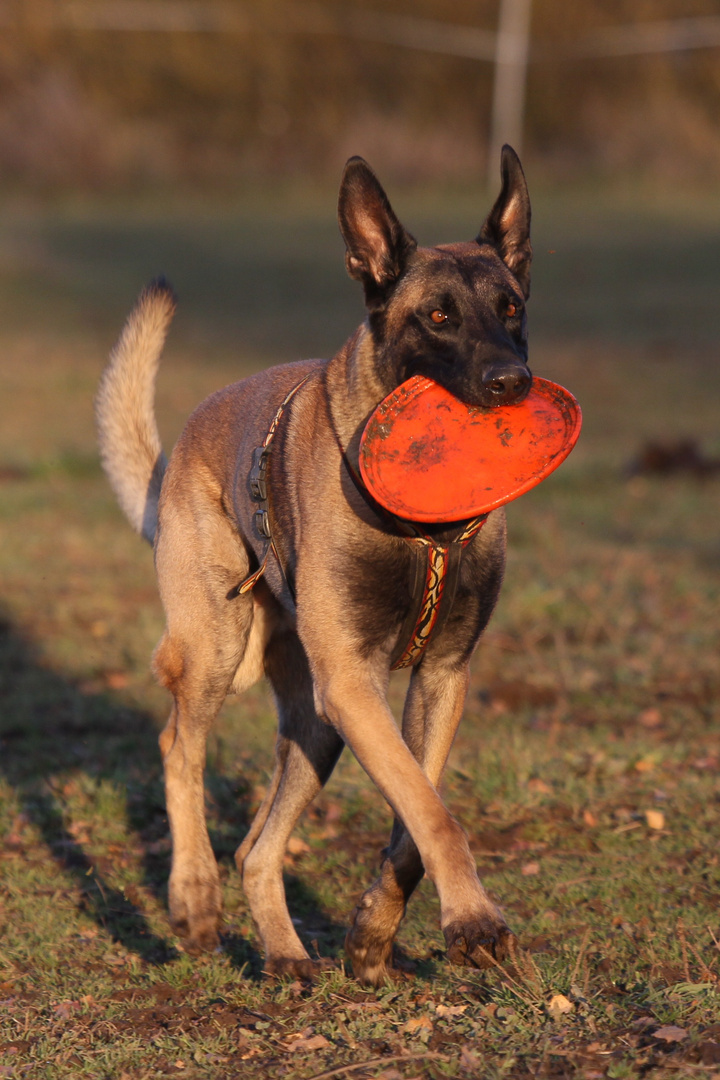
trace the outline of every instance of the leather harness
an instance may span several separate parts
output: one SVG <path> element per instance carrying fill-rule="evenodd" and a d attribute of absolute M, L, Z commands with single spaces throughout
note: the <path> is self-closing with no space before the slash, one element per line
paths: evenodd
<path fill-rule="evenodd" d="M 342 458 L 349 475 L 360 494 L 375 513 L 386 521 L 414 550 L 414 581 L 411 588 L 412 602 L 399 634 L 398 641 L 390 662 L 391 670 L 414 666 L 419 663 L 431 638 L 443 625 L 452 606 L 459 576 L 462 551 L 479 532 L 486 522 L 488 514 L 460 523 L 458 533 L 452 540 L 441 543 L 421 530 L 417 524 L 398 517 L 388 511 L 375 500 L 363 483 L 360 476 L 343 451 Z M 255 528 L 266 544 L 259 568 L 228 593 L 227 598 L 232 599 L 249 592 L 265 572 L 270 554 L 274 555 L 289 587 L 293 591 L 272 535 L 269 512 L 267 472 L 271 444 L 283 415 L 295 395 L 310 377 L 309 372 L 286 396 L 276 413 L 261 446 L 255 449 L 249 477 L 251 499 L 259 505 L 254 515 Z"/>

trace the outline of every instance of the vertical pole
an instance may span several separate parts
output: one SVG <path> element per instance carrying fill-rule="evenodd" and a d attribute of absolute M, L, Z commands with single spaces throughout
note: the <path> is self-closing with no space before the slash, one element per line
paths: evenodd
<path fill-rule="evenodd" d="M 531 0 L 500 0 L 499 21 L 496 42 L 491 129 L 487 169 L 488 186 L 494 187 L 497 181 L 501 148 L 504 143 L 510 143 L 517 152 L 521 154 L 525 103 L 525 95 L 530 36 Z"/>

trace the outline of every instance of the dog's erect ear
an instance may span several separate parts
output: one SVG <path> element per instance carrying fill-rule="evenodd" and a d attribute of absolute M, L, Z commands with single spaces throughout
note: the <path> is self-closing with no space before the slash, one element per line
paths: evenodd
<path fill-rule="evenodd" d="M 477 238 L 477 243 L 488 243 L 494 246 L 519 283 L 527 299 L 530 291 L 530 268 L 532 253 L 530 238 L 531 209 L 527 186 L 519 158 L 513 149 L 507 144 L 502 148 L 501 163 L 502 189 Z"/>
<path fill-rule="evenodd" d="M 350 276 L 363 282 L 367 301 L 380 300 L 384 292 L 397 281 L 405 267 L 408 256 L 418 247 L 415 239 L 406 231 L 397 218 L 382 187 L 371 168 L 361 157 L 355 156 L 347 162 L 341 182 L 338 209 L 340 230 L 346 245 L 346 266 Z"/>

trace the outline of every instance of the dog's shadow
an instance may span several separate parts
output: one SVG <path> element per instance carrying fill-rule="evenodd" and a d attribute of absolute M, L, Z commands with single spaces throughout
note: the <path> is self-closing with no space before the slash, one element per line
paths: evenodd
<path fill-rule="evenodd" d="M 122 852 L 91 854 L 88 839 L 64 815 L 65 785 L 89 776 L 99 790 L 104 782 L 126 793 L 126 818 L 133 845 L 142 851 L 142 887 L 166 904 L 170 858 L 156 720 L 148 713 L 120 702 L 109 693 L 88 690 L 44 663 L 32 642 L 23 637 L 9 618 L 0 613 L 0 694 L 4 703 L 0 721 L 0 771 L 14 792 L 21 814 L 5 842 L 20 858 L 34 843 L 22 834 L 25 825 L 35 827 L 57 867 L 71 879 L 80 897 L 79 907 L 123 947 L 152 966 L 166 963 L 179 956 L 169 925 L 167 938 L 152 929 L 131 887 L 123 890 L 112 884 L 114 858 L 122 858 Z M 232 853 L 250 823 L 249 795 L 209 764 L 206 782 L 213 798 L 216 827 L 210 831 L 219 864 L 232 863 Z M 262 957 L 252 943 L 232 930 L 232 919 L 227 920 L 222 945 L 232 965 L 254 979 L 262 974 Z M 326 919 L 311 892 L 305 888 L 302 906 L 315 909 L 314 925 L 322 923 L 323 944 L 341 941 L 341 931 Z"/>

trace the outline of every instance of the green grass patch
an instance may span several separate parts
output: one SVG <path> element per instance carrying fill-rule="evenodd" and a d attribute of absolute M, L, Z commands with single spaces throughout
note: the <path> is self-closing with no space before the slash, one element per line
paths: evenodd
<path fill-rule="evenodd" d="M 501 601 L 475 661 L 468 705 L 443 786 L 448 803 L 468 830 L 484 883 L 506 911 L 521 943 L 510 965 L 484 973 L 450 968 L 444 958 L 435 892 L 423 881 L 400 930 L 398 983 L 376 991 L 360 988 L 343 970 L 343 940 L 350 910 L 375 873 L 390 827 L 390 812 L 349 755 L 300 823 L 285 865 L 291 912 L 309 949 L 336 962 L 315 986 L 268 980 L 232 857 L 270 778 L 274 724 L 271 696 L 263 685 L 225 705 L 208 745 L 207 800 L 211 837 L 221 867 L 226 915 L 222 952 L 196 961 L 184 954 L 166 924 L 166 886 L 170 854 L 157 740 L 169 703 L 149 675 L 149 656 L 163 628 L 150 551 L 129 532 L 99 471 L 93 447 L 92 394 L 113 329 L 146 277 L 163 268 L 189 296 L 163 365 L 159 390 L 160 423 L 169 446 L 190 409 L 210 391 L 269 360 L 329 351 L 354 326 L 360 303 L 344 275 L 330 215 L 320 227 L 315 213 L 275 215 L 209 214 L 187 225 L 182 218 L 55 211 L 13 222 L 13 246 L 0 275 L 0 305 L 6 317 L 0 354 L 0 573 L 3 583 L 0 624 L 0 1077 L 145 1079 L 151 1077 L 476 1077 L 715 1077 L 720 1071 L 719 691 L 720 557 L 717 477 L 635 475 L 631 466 L 645 440 L 694 437 L 705 455 L 718 454 L 717 411 L 720 371 L 708 321 L 720 273 L 707 254 L 717 216 L 671 219 L 663 208 L 614 210 L 553 205 L 539 227 L 534 368 L 573 389 L 585 410 L 585 429 L 577 449 L 559 472 L 509 509 L 509 567 Z M 555 231 L 576 260 L 546 268 Z M 396 711 L 405 685 L 399 674 L 390 685 Z"/>

